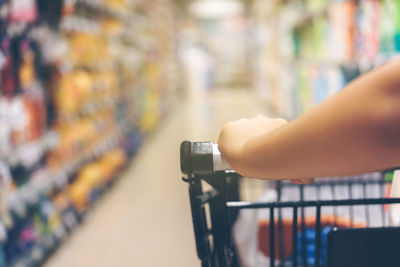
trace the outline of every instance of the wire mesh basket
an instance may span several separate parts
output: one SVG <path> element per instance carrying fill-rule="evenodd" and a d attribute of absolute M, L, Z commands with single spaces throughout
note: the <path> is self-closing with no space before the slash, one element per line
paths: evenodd
<path fill-rule="evenodd" d="M 375 173 L 353 177 L 325 178 L 306 186 L 292 184 L 288 182 L 269 182 L 267 191 L 274 192 L 268 201 L 244 201 L 240 199 L 241 191 L 246 190 L 240 185 L 243 179 L 240 175 L 227 169 L 226 163 L 217 162 L 223 160 L 215 146 L 209 142 L 192 143 L 187 141 L 181 144 L 181 167 L 184 181 L 188 183 L 194 229 L 198 256 L 201 261 L 201 266 L 245 266 L 233 234 L 233 228 L 240 218 L 239 214 L 245 210 L 254 209 L 262 215 L 258 220 L 257 239 L 259 252 L 267 259 L 268 265 L 262 266 L 300 266 L 355 267 L 400 266 L 400 260 L 397 260 L 396 245 L 400 237 L 400 228 L 389 226 L 388 206 L 400 203 L 400 199 L 385 198 L 386 184 L 383 173 Z"/>

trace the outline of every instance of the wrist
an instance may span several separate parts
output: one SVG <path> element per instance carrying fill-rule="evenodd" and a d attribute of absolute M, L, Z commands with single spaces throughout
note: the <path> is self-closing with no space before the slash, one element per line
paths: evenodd
<path fill-rule="evenodd" d="M 249 142 L 247 142 L 242 145 L 238 147 L 236 153 L 233 154 L 230 160 L 231 167 L 237 172 L 243 176 L 250 177 L 254 177 L 251 170 L 250 165 L 252 160 L 251 153 L 249 150 Z"/>

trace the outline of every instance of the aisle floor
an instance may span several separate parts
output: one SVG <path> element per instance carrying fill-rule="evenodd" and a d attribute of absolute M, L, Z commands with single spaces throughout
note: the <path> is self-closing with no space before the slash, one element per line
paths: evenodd
<path fill-rule="evenodd" d="M 179 167 L 179 143 L 185 139 L 201 141 L 217 139 L 219 130 L 226 121 L 253 116 L 259 113 L 265 113 L 265 109 L 253 91 L 234 89 L 217 89 L 212 94 L 191 96 L 186 98 L 175 105 L 168 115 L 166 119 L 154 133 L 145 140 L 137 155 L 110 192 L 105 195 L 91 212 L 85 221 L 60 248 L 52 258 L 47 262 L 46 267 L 119 267 L 166 266 L 177 267 L 200 266 L 196 254 L 187 190 L 187 185 L 181 181 Z"/>

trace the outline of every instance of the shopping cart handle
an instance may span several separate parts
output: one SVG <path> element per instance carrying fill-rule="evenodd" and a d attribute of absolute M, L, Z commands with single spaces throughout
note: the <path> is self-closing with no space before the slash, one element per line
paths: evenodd
<path fill-rule="evenodd" d="M 180 161 L 181 169 L 182 173 L 186 175 L 195 174 L 202 174 L 211 173 L 217 171 L 229 170 L 232 168 L 226 162 L 223 158 L 221 154 L 217 144 L 213 144 L 212 142 L 196 142 L 184 141 L 181 143 L 180 154 Z"/>

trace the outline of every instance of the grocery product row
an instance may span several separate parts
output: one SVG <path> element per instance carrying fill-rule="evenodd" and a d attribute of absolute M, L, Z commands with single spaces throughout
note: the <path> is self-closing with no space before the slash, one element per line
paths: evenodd
<path fill-rule="evenodd" d="M 255 32 L 256 40 L 255 58 L 257 63 L 255 69 L 257 75 L 256 86 L 275 112 L 290 118 L 296 117 L 313 106 L 339 91 L 348 83 L 359 75 L 368 71 L 397 55 L 399 51 L 399 2 L 390 0 L 340 1 L 331 0 L 317 1 L 310 0 L 306 1 L 289 1 L 285 2 L 275 1 L 268 3 L 256 0 L 254 8 L 255 19 L 254 24 L 259 26 Z"/>
<path fill-rule="evenodd" d="M 139 146 L 143 138 L 156 127 L 168 110 L 180 79 L 176 75 L 172 12 L 169 2 L 161 1 L 89 0 L 8 0 L 0 2 L 0 84 L 0 266 L 37 266 L 42 264 L 46 259 L 84 217 L 89 208 L 113 182 Z M 162 22 L 153 18 L 162 18 Z"/>

